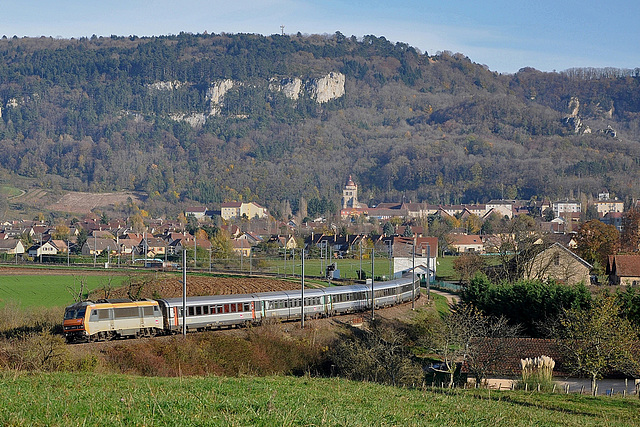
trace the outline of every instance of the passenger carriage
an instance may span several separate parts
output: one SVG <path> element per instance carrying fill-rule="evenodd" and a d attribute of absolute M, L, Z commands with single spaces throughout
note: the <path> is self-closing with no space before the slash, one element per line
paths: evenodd
<path fill-rule="evenodd" d="M 200 330 L 213 329 L 225 326 L 246 325 L 258 321 L 261 316 L 258 301 L 253 294 L 243 294 L 239 295 L 225 295 L 202 297 L 188 297 L 186 301 L 186 330 Z M 183 314 L 182 315 L 183 302 L 182 297 L 158 300 L 164 317 L 164 327 L 167 332 L 178 332 L 182 330 Z"/>
<path fill-rule="evenodd" d="M 335 287 L 331 287 L 323 289 L 326 301 L 326 311 L 329 316 L 340 314 L 366 310 L 370 305 L 370 288 L 365 285 L 351 285 L 353 286 Z"/>

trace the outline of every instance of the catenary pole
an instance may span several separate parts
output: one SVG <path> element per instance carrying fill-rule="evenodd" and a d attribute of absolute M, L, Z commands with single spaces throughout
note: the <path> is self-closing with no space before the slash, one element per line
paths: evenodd
<path fill-rule="evenodd" d="M 182 301 L 182 332 L 183 336 L 186 336 L 186 300 L 187 296 L 186 283 L 186 267 L 187 253 L 186 248 L 183 251 L 183 269 L 182 292 L 183 296 Z"/>
<path fill-rule="evenodd" d="M 415 310 L 415 264 L 416 240 L 415 236 L 414 236 L 412 248 L 413 248 L 412 259 L 412 310 Z"/>
<path fill-rule="evenodd" d="M 304 252 L 304 248 L 305 247 L 301 248 L 301 329 L 304 329 L 304 306 L 305 308 L 304 299 L 304 286 L 305 288 L 304 279 L 305 259 Z"/>
<path fill-rule="evenodd" d="M 374 262 L 375 256 L 374 251 L 374 247 L 372 247 L 371 254 L 371 306 L 372 304 L 371 311 L 371 318 L 373 322 L 375 315 L 375 308 L 374 287 Z"/>

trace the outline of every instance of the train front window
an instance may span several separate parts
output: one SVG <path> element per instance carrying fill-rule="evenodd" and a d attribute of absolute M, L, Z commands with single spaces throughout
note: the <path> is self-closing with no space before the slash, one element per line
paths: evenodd
<path fill-rule="evenodd" d="M 83 308 L 77 309 L 69 309 L 65 311 L 65 315 L 64 318 L 66 320 L 71 319 L 84 318 L 84 317 L 86 313 L 86 309 L 84 306 Z"/>

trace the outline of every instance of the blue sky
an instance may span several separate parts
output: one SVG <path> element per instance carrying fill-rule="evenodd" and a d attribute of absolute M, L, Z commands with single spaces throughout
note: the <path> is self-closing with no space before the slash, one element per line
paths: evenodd
<path fill-rule="evenodd" d="M 595 1 L 556 0 L 468 1 L 397 0 L 393 1 L 367 0 L 234 0 L 186 0 L 100 1 L 84 0 L 32 1 L 0 0 L 0 35 L 15 36 L 49 36 L 66 38 L 96 35 L 160 35 L 187 32 L 275 34 L 283 24 L 285 33 L 332 34 L 339 31 L 348 36 L 376 35 L 385 37 L 393 42 L 402 41 L 431 54 L 444 50 L 463 53 L 474 62 L 487 65 L 491 70 L 512 73 L 523 67 L 532 67 L 543 71 L 562 70 L 573 67 L 602 67 L 633 68 L 640 67 L 640 2 L 623 0 Z"/>

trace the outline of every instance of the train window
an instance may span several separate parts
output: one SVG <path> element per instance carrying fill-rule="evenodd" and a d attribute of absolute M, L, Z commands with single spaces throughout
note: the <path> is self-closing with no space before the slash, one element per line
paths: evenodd
<path fill-rule="evenodd" d="M 243 308 L 243 304 L 241 303 L 237 303 L 237 310 L 238 312 L 242 312 L 244 311 Z"/>
<path fill-rule="evenodd" d="M 231 312 L 235 312 L 237 311 L 236 309 L 237 307 L 235 303 L 231 304 L 230 305 L 230 310 Z"/>
<path fill-rule="evenodd" d="M 198 316 L 202 315 L 202 308 L 201 306 L 197 306 L 196 308 L 195 306 L 195 315 Z"/>
<path fill-rule="evenodd" d="M 218 305 L 215 308 L 216 315 L 217 314 L 223 313 L 223 307 L 222 305 Z"/>
<path fill-rule="evenodd" d="M 153 308 L 153 312 L 157 314 L 158 312 L 159 314 L 160 309 L 159 311 L 159 307 L 154 305 Z"/>
<path fill-rule="evenodd" d="M 251 311 L 250 303 L 244 303 L 244 311 L 249 312 L 247 311 Z"/>
<path fill-rule="evenodd" d="M 229 313 L 230 311 L 230 304 L 224 304 L 224 313 Z"/>
<path fill-rule="evenodd" d="M 194 307 L 188 307 L 188 316 L 194 316 Z"/>
<path fill-rule="evenodd" d="M 203 306 L 202 309 L 202 311 L 204 315 L 208 315 L 209 313 L 209 306 Z"/>

